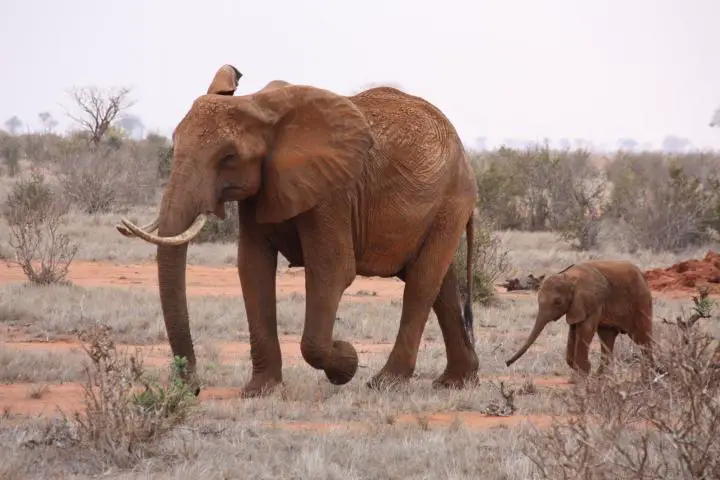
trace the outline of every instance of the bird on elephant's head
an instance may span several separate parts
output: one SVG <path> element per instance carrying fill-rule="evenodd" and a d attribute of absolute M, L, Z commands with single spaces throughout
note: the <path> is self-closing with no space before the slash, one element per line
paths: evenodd
<path fill-rule="evenodd" d="M 163 314 L 173 354 L 188 358 L 188 376 L 194 378 L 195 358 L 190 331 L 185 284 L 187 245 L 202 229 L 209 215 L 225 218 L 225 202 L 238 202 L 239 228 L 238 266 L 250 333 L 253 373 L 242 393 L 253 396 L 270 390 L 283 379 L 277 330 L 275 274 L 279 252 L 293 265 L 305 267 L 307 301 L 305 323 L 300 348 L 306 362 L 324 371 L 331 383 L 344 384 L 356 374 L 358 359 L 354 347 L 344 340 L 333 340 L 332 333 L 339 300 L 356 275 L 399 277 L 406 283 L 399 335 L 385 367 L 368 384 L 377 385 L 381 380 L 409 378 L 413 372 L 422 331 L 431 308 L 435 310 L 443 331 L 449 364 L 435 385 L 458 386 L 475 375 L 479 363 L 473 347 L 472 316 L 472 262 L 473 212 L 477 197 L 477 184 L 457 132 L 439 110 L 426 101 L 388 87 L 374 88 L 349 97 L 314 87 L 274 80 L 256 93 L 234 96 L 241 74 L 230 64 L 218 69 L 205 95 L 198 97 L 173 132 L 173 165 L 156 220 L 141 228 L 124 218 L 117 228 L 124 236 L 137 237 L 158 245 L 158 276 Z M 464 231 L 467 237 L 468 296 L 462 309 L 456 275 L 450 264 Z"/>

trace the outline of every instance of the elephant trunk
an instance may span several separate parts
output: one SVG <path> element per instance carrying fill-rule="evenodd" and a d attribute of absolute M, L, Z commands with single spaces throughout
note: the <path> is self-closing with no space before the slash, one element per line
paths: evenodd
<path fill-rule="evenodd" d="M 161 304 L 166 331 L 173 355 L 183 357 L 187 360 L 185 371 L 182 376 L 196 395 L 199 394 L 199 384 L 196 377 L 196 360 L 190 331 L 186 289 L 186 269 L 188 240 L 180 243 L 158 244 L 157 251 L 158 281 Z M 184 172 L 178 171 L 172 178 L 163 197 L 158 219 L 158 235 L 162 238 L 182 235 L 199 222 L 198 218 L 203 217 L 203 202 L 184 193 L 191 191 L 199 191 L 200 185 L 188 185 L 182 181 Z"/>
<path fill-rule="evenodd" d="M 548 322 L 539 315 L 536 318 L 535 324 L 528 338 L 525 343 L 515 355 L 505 362 L 507 367 L 512 364 L 522 356 L 537 339 L 541 333 Z"/>

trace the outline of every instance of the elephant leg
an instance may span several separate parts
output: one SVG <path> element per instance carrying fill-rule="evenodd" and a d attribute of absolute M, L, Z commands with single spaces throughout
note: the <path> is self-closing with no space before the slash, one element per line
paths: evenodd
<path fill-rule="evenodd" d="M 475 378 L 479 367 L 479 360 L 463 324 L 463 314 L 459 295 L 456 271 L 450 266 L 445 276 L 438 295 L 432 307 L 436 314 L 443 337 L 445 345 L 447 360 L 447 365 L 443 374 L 432 383 L 436 387 L 460 387 L 466 382 Z"/>
<path fill-rule="evenodd" d="M 339 304 L 344 292 L 353 281 L 356 275 L 353 245 L 350 229 L 328 225 L 324 219 L 337 217 L 336 213 L 329 210 L 331 206 L 322 206 L 299 217 L 298 226 L 303 253 L 305 269 L 306 301 L 305 324 L 300 346 L 302 355 L 306 362 L 314 368 L 323 370 L 331 384 L 341 385 L 350 381 L 357 371 L 358 361 L 356 350 L 350 343 L 340 340 L 333 340 L 333 329 Z"/>
<path fill-rule="evenodd" d="M 601 344 L 601 361 L 597 371 L 598 375 L 602 375 L 610 363 L 611 362 L 616 339 L 619 333 L 618 329 L 607 327 L 598 327 L 597 334 Z"/>
<path fill-rule="evenodd" d="M 640 332 L 635 332 L 629 335 L 632 341 L 638 345 L 645 360 L 646 366 L 650 369 L 654 370 L 654 372 L 659 374 L 666 373 L 664 369 L 657 365 L 654 359 L 653 350 L 653 341 L 651 332 L 645 331 L 638 331 Z M 642 368 L 642 375 L 645 380 L 649 379 L 649 373 L 646 368 Z"/>
<path fill-rule="evenodd" d="M 454 224 L 443 224 L 435 225 L 426 238 L 415 260 L 406 266 L 404 273 L 405 281 L 402 310 L 399 328 L 393 348 L 385 365 L 368 383 L 368 387 L 374 388 L 387 382 L 392 383 L 410 378 L 414 371 L 421 339 L 431 308 L 436 300 L 450 265 L 463 230 L 465 226 L 465 222 Z M 459 331 L 462 326 L 461 317 L 455 317 L 458 325 L 456 340 L 450 341 L 453 349 L 463 341 Z M 452 216 L 440 214 L 441 221 Z"/>
<path fill-rule="evenodd" d="M 596 328 L 597 322 L 590 316 L 585 320 L 574 325 L 574 343 L 572 357 L 572 363 L 571 367 L 583 376 L 587 376 L 590 372 L 591 365 L 589 359 L 589 350 L 592 339 L 596 332 Z"/>
<path fill-rule="evenodd" d="M 243 386 L 241 396 L 248 398 L 267 394 L 282 381 L 282 359 L 277 329 L 276 306 L 276 284 L 277 252 L 266 240 L 255 232 L 253 228 L 240 226 L 241 238 L 238 249 L 238 269 L 248 322 L 250 336 L 252 369 L 251 379 Z"/>
<path fill-rule="evenodd" d="M 574 324 L 569 326 L 568 336 L 567 339 L 565 359 L 569 367 L 575 369 L 575 359 L 574 361 L 575 353 L 575 342 L 577 325 Z"/>

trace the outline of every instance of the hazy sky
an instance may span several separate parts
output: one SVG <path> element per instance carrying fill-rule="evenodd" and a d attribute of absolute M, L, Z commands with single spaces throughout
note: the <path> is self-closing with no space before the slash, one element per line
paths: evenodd
<path fill-rule="evenodd" d="M 49 110 L 66 126 L 62 105 L 67 103 L 66 89 L 74 85 L 131 85 L 136 103 L 132 110 L 149 129 L 169 134 L 196 96 L 203 94 L 218 66 L 230 62 L 244 74 L 236 94 L 252 93 L 274 78 L 349 94 L 372 82 L 394 82 L 410 93 L 423 96 L 445 112 L 468 144 L 483 135 L 493 144 L 507 138 L 537 139 L 582 138 L 613 145 L 619 137 L 632 137 L 659 145 L 666 133 L 688 137 L 697 146 L 720 147 L 720 129 L 708 127 L 714 111 L 720 104 L 720 0 L 501 0 L 485 1 L 363 0 L 188 1 L 184 0 L 0 0 L 0 123 L 15 114 L 31 127 L 38 126 L 37 112 Z"/>

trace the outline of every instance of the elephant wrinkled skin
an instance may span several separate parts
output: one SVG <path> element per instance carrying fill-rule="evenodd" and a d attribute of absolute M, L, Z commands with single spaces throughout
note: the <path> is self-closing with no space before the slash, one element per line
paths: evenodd
<path fill-rule="evenodd" d="M 143 230 L 125 219 L 117 228 L 124 235 L 138 237 L 157 245 L 159 289 L 163 314 L 172 354 L 188 358 L 187 380 L 200 392 L 188 317 L 185 279 L 188 242 L 199 232 L 209 213 L 225 218 L 225 201 L 239 202 L 238 268 L 250 333 L 252 376 L 241 392 L 245 397 L 263 394 L 282 382 L 282 365 L 276 318 L 276 273 L 278 252 L 294 265 L 305 267 L 306 297 L 305 323 L 300 346 L 303 357 L 315 369 L 322 369 L 333 384 L 343 384 L 354 378 L 359 360 L 351 343 L 333 338 L 333 328 L 341 296 L 357 275 L 401 278 L 405 283 L 400 325 L 396 341 L 385 365 L 367 385 L 410 378 L 414 370 L 420 341 L 431 307 L 438 317 L 446 349 L 447 367 L 434 386 L 457 387 L 476 377 L 478 366 L 472 330 L 471 290 L 463 307 L 451 262 L 464 230 L 472 246 L 474 205 L 477 197 L 476 181 L 457 132 L 443 113 L 425 100 L 388 87 L 373 88 L 350 97 L 317 88 L 274 81 L 254 94 L 234 96 L 241 73 L 227 64 L 219 69 L 206 93 L 196 99 L 173 133 L 174 155 L 171 175 L 162 197 L 158 219 L 147 227 L 157 228 L 157 235 Z M 470 270 L 472 248 L 468 248 L 468 287 L 472 288 Z"/>
<path fill-rule="evenodd" d="M 646 358 L 652 363 L 652 321 L 653 309 L 651 292 L 641 270 L 632 263 L 625 261 L 607 261 L 595 260 L 571 265 L 562 271 L 545 277 L 538 292 L 538 312 L 534 326 L 525 344 L 505 365 L 509 366 L 522 356 L 536 340 L 546 325 L 564 316 L 570 326 L 567 340 L 566 359 L 569 366 L 582 375 L 590 373 L 589 348 L 593 337 L 596 333 L 601 343 L 601 363 L 597 371 L 601 375 L 611 359 L 617 334 L 626 333 L 641 349 Z"/>

